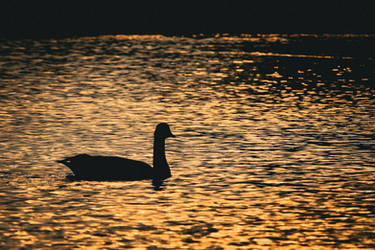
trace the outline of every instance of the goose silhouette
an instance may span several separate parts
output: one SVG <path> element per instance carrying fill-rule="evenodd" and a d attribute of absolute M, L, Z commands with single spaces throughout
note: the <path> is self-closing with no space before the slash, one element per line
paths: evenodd
<path fill-rule="evenodd" d="M 78 180 L 136 180 L 151 179 L 161 181 L 167 178 L 171 177 L 171 172 L 166 159 L 165 150 L 165 140 L 169 137 L 175 137 L 172 133 L 168 124 L 166 123 L 161 123 L 156 126 L 154 134 L 153 161 L 153 167 L 144 162 L 119 157 L 109 156 L 91 156 L 87 154 L 81 154 L 71 157 L 61 160 L 56 161 L 65 165 L 74 173 L 73 179 Z"/>

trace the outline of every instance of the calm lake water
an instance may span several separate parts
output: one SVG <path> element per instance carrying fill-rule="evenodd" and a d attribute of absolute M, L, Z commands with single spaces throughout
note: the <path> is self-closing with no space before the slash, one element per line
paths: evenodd
<path fill-rule="evenodd" d="M 116 249 L 120 248 L 159 249 L 257 249 L 284 248 L 288 249 L 375 248 L 375 67 L 375 52 L 369 50 L 375 43 L 375 35 L 302 35 L 252 35 L 190 38 L 154 36 L 108 36 L 62 39 L 0 41 L 0 248 L 48 248 L 52 249 L 87 248 Z M 155 190 L 150 181 L 114 182 L 70 181 L 65 178 L 71 170 L 54 161 L 81 153 L 100 155 L 121 156 L 152 163 L 153 132 L 158 122 L 168 122 L 176 138 L 168 139 L 166 145 L 167 156 L 173 176 L 165 182 L 162 190 Z"/>

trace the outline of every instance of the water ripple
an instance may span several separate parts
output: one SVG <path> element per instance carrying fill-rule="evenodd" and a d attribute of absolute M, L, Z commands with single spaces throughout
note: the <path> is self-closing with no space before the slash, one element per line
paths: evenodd
<path fill-rule="evenodd" d="M 375 105 L 374 76 L 374 56 L 360 48 L 350 49 L 356 44 L 373 44 L 374 36 L 282 35 L 213 36 L 201 39 L 155 36 L 111 36 L 48 40 L 0 41 L 0 129 L 0 239 L 0 248 L 148 248 L 241 249 L 264 248 L 374 248 L 375 207 L 374 154 Z M 162 120 L 169 123 L 176 138 L 167 142 L 167 156 L 174 176 L 164 182 L 162 190 L 156 191 L 150 181 L 122 182 L 68 181 L 65 177 L 70 171 L 54 162 L 59 159 L 80 153 L 124 156 L 152 163 L 152 129 Z"/>

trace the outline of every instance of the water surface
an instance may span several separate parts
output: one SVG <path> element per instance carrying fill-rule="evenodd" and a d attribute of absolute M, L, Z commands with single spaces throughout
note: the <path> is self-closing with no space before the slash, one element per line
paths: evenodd
<path fill-rule="evenodd" d="M 375 55 L 367 47 L 375 42 L 374 35 L 301 35 L 252 35 L 191 38 L 154 36 L 109 36 L 62 39 L 0 41 L 0 246 L 4 248 L 32 247 L 37 248 L 94 248 L 117 249 L 121 247 L 153 248 L 231 249 L 278 248 L 375 248 L 375 242 L 375 167 L 375 97 L 374 82 Z M 168 122 L 176 138 L 167 139 L 167 156 L 173 176 L 164 183 L 163 190 L 157 192 L 149 181 L 118 182 L 68 181 L 65 177 L 71 171 L 54 161 L 80 153 L 121 156 L 152 163 L 153 131 L 158 122 Z"/>

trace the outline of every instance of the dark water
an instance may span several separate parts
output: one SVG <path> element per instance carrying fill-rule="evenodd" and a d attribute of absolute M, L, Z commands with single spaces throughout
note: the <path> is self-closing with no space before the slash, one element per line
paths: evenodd
<path fill-rule="evenodd" d="M 119 36 L 47 40 L 0 41 L 0 248 L 102 248 L 107 249 L 130 248 L 255 249 L 284 248 L 288 249 L 375 248 L 375 96 L 375 53 L 369 49 L 375 42 L 374 35 L 244 35 L 240 37 L 211 37 L 200 39 L 154 36 Z M 158 122 L 168 122 L 177 137 L 167 140 L 167 156 L 174 176 L 167 180 L 163 190 L 155 191 L 150 181 L 120 182 L 72 182 L 65 179 L 70 170 L 54 161 L 80 153 L 123 156 L 152 163 L 153 130 Z"/>

